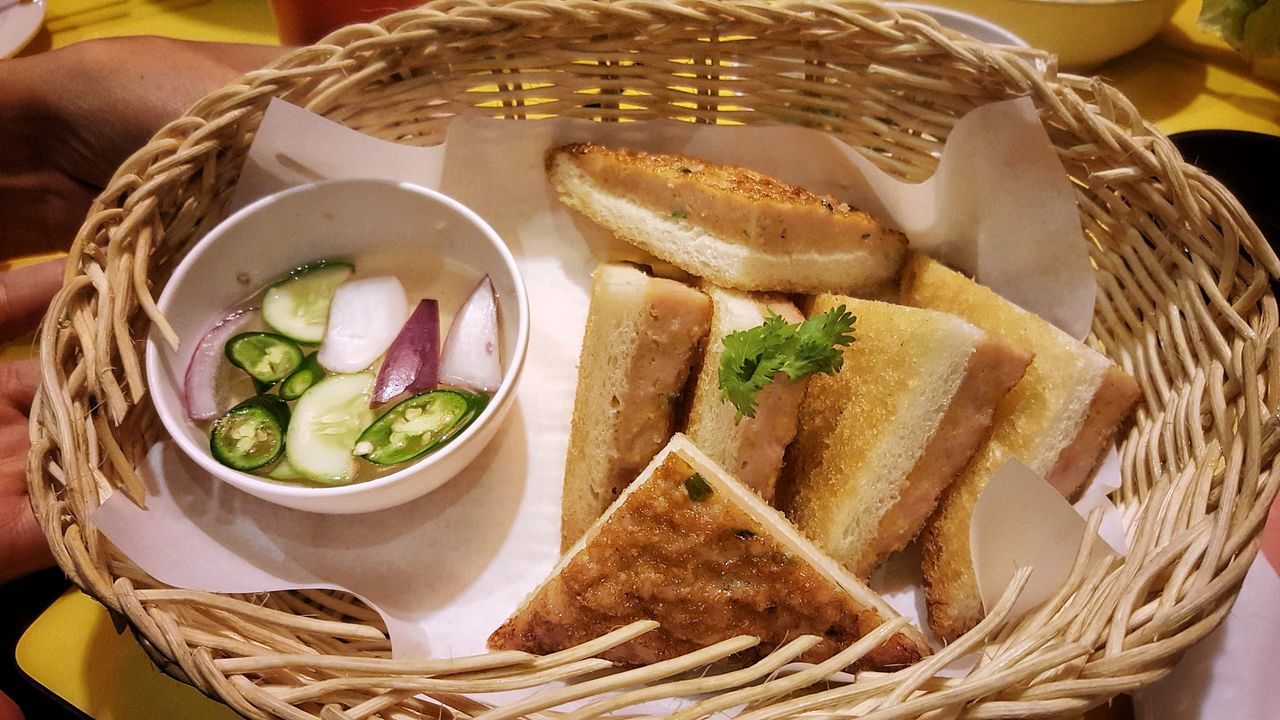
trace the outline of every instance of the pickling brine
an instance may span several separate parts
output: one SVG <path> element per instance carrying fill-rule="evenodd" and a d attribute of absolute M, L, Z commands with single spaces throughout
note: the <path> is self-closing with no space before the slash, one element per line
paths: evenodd
<path fill-rule="evenodd" d="M 501 381 L 496 295 L 491 280 L 438 262 L 427 273 L 391 272 L 395 263 L 322 259 L 302 265 L 255 292 L 218 322 L 203 336 L 187 370 L 184 389 L 189 418 L 208 430 L 212 456 L 228 467 L 278 481 L 322 486 L 349 485 L 393 472 L 446 447 L 481 415 Z"/>

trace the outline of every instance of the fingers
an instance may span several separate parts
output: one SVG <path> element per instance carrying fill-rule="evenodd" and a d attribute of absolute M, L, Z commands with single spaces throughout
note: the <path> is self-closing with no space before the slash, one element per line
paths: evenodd
<path fill-rule="evenodd" d="M 0 363 L 0 584 L 51 565 L 52 558 L 44 536 L 35 519 L 27 496 L 26 463 L 30 447 L 26 418 L 22 415 L 28 412 L 39 378 L 38 362 L 33 359 Z"/>
<path fill-rule="evenodd" d="M 0 584 L 53 565 L 53 558 L 44 535 L 34 516 L 26 491 L 25 457 L 8 459 L 0 463 Z"/>
<path fill-rule="evenodd" d="M 36 391 L 40 382 L 40 373 L 38 357 L 20 360 L 0 362 L 0 402 L 17 409 L 24 415 L 28 414 Z"/>
<path fill-rule="evenodd" d="M 25 417 L 17 416 L 0 425 L 0 465 L 13 461 L 25 462 L 31 446 L 28 425 Z"/>
<path fill-rule="evenodd" d="M 62 286 L 63 272 L 63 259 L 55 259 L 0 272 L 0 341 L 6 341 L 34 328 L 43 316 L 52 298 Z"/>
<path fill-rule="evenodd" d="M 0 259 L 8 259 L 41 252 L 64 251 L 70 246 L 85 219 L 98 190 L 52 167 L 38 167 L 28 170 L 15 169 L 5 157 L 4 137 L 0 137 L 0 229 Z M 0 119 L 0 135 L 4 135 L 3 123 Z"/>
<path fill-rule="evenodd" d="M 51 566 L 55 563 L 45 537 L 36 520 L 27 496 L 0 496 L 0 585 Z"/>

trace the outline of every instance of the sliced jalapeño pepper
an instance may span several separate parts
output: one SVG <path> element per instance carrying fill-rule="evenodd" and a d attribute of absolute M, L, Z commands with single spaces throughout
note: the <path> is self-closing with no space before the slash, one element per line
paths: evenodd
<path fill-rule="evenodd" d="M 317 353 L 313 352 L 305 357 L 297 368 L 292 373 L 288 375 L 280 386 L 279 393 L 284 400 L 294 400 L 300 397 L 303 393 L 320 380 L 324 378 L 326 373 L 323 367 L 318 362 Z"/>
<path fill-rule="evenodd" d="M 224 348 L 225 354 L 232 364 L 244 370 L 258 383 L 273 384 L 285 378 L 295 371 L 303 363 L 303 352 L 296 342 L 282 335 L 263 332 L 245 332 L 237 335 L 228 340 Z"/>
<path fill-rule="evenodd" d="M 487 397 L 453 390 L 434 390 L 409 397 L 394 406 L 370 425 L 361 435 L 356 444 L 356 453 L 373 463 L 387 465 L 406 462 L 441 447 L 455 437 L 471 423 L 487 403 Z"/>
<path fill-rule="evenodd" d="M 280 456 L 284 449 L 285 433 L 289 418 L 289 407 L 279 398 L 268 395 L 257 395 L 237 405 L 215 421 L 211 430 L 210 443 L 211 453 L 221 463 L 236 470 L 251 471 L 273 462 Z"/>

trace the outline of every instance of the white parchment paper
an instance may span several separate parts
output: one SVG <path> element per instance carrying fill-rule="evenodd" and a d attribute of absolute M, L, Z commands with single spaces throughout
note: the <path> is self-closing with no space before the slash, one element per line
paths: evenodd
<path fill-rule="evenodd" d="M 559 205 L 545 181 L 542 161 L 547 148 L 563 142 L 588 140 L 745 165 L 875 212 L 906 231 L 914 245 L 967 270 L 1005 295 L 1081 338 L 1089 328 L 1095 289 L 1070 185 L 1028 100 L 979 107 L 959 123 L 948 141 L 937 173 L 926 183 L 911 185 L 892 180 L 847 146 L 821 133 L 790 127 L 730 128 L 671 123 L 597 124 L 573 121 L 516 122 L 481 119 L 455 119 L 442 147 L 414 148 L 374 140 L 276 100 L 266 113 L 232 203 L 237 207 L 283 187 L 324 179 L 371 176 L 436 187 L 474 209 L 504 237 L 518 259 L 531 297 L 532 327 L 526 370 L 510 420 L 483 458 L 443 488 L 399 508 L 361 516 L 321 516 L 285 509 L 248 496 L 207 476 L 168 442 L 156 445 L 142 470 L 148 485 L 148 509 L 139 509 L 121 495 L 110 498 L 94 515 L 94 522 L 125 554 L 163 583 L 215 592 L 251 592 L 303 587 L 343 588 L 364 597 L 386 617 L 397 658 L 444 657 L 483 652 L 485 639 L 548 572 L 557 559 L 561 485 L 590 273 L 598 261 L 636 252 Z M 909 582 L 886 588 L 898 608 L 919 621 L 920 592 Z M 1119 476 L 1101 481 L 1113 487 Z"/>
<path fill-rule="evenodd" d="M 1280 706 L 1280 691 L 1275 680 L 1276 643 L 1280 640 L 1280 575 L 1260 553 L 1246 576 L 1231 612 L 1221 626 L 1187 651 L 1171 673 L 1159 681 L 1136 692 L 1134 696 L 1136 720 L 1216 720 L 1221 717 L 1236 720 L 1275 720 Z"/>

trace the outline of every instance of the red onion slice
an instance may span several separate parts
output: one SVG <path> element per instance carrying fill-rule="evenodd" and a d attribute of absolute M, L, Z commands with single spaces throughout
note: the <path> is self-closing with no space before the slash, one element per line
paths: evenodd
<path fill-rule="evenodd" d="M 215 380 L 219 364 L 224 356 L 224 344 L 250 321 L 258 308 L 237 308 L 218 321 L 202 338 L 191 359 L 184 378 L 184 398 L 189 418 L 198 421 L 215 419 L 223 412 L 216 397 Z"/>
<path fill-rule="evenodd" d="M 421 300 L 388 349 L 378 373 L 371 399 L 371 406 L 381 405 L 405 390 L 416 392 L 434 389 L 438 383 L 440 359 L 440 335 L 438 302 L 433 299 Z"/>
<path fill-rule="evenodd" d="M 499 344 L 496 294 L 490 277 L 486 275 L 467 299 L 454 318 L 443 348 L 439 381 L 444 384 L 492 392 L 501 384 L 502 378 L 499 355 Z"/>

